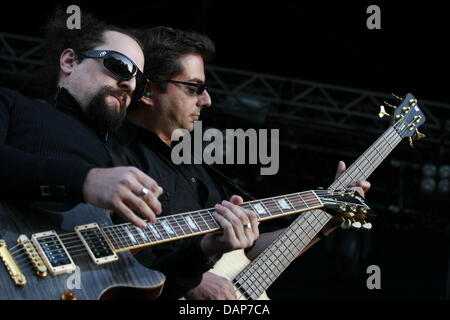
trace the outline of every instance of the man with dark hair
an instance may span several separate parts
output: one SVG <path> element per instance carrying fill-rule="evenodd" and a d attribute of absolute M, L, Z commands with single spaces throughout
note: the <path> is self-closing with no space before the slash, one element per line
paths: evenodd
<path fill-rule="evenodd" d="M 178 129 L 193 130 L 202 110 L 211 105 L 211 98 L 206 90 L 204 66 L 205 62 L 216 54 L 214 44 L 208 37 L 197 33 L 164 27 L 157 27 L 144 31 L 140 37 L 144 45 L 145 63 L 145 73 L 150 81 L 146 95 L 134 106 L 128 110 L 128 120 L 112 142 L 114 150 L 120 150 L 124 162 L 140 168 L 155 179 L 165 191 L 160 198 L 163 215 L 185 212 L 214 207 L 217 213 L 235 212 L 242 222 L 235 227 L 237 234 L 243 236 L 259 232 L 256 227 L 247 228 L 248 222 L 247 217 L 253 217 L 255 213 L 242 209 L 243 198 L 232 194 L 247 194 L 219 172 L 205 164 L 185 164 L 175 165 L 171 159 L 171 148 L 175 147 L 171 139 L 174 131 Z M 192 299 L 236 299 L 236 293 L 230 281 L 207 271 L 211 268 L 220 256 L 211 262 L 201 256 L 206 256 L 205 240 L 215 235 L 209 234 L 204 236 L 168 243 L 143 250 L 136 256 L 145 266 L 162 271 L 167 277 L 165 290 L 161 296 L 168 298 L 176 298 L 182 295 Z M 282 230 L 262 234 L 247 253 L 248 258 L 256 257 Z M 357 190 L 363 195 L 370 185 L 366 182 L 358 182 Z M 345 170 L 343 163 L 339 163 L 339 172 Z M 196 251 L 192 248 L 200 248 L 201 252 Z"/>
<path fill-rule="evenodd" d="M 152 223 L 157 220 L 155 214 L 160 214 L 160 204 L 157 198 L 163 191 L 155 181 L 138 169 L 130 167 L 110 168 L 115 165 L 105 146 L 110 133 L 120 126 L 126 114 L 126 110 L 133 97 L 138 98 L 144 86 L 144 78 L 141 71 L 144 66 L 144 57 L 140 43 L 128 32 L 106 24 L 87 13 L 83 13 L 83 24 L 80 30 L 66 30 L 66 15 L 58 9 L 47 27 L 48 66 L 54 71 L 49 73 L 54 80 L 53 89 L 56 93 L 49 103 L 42 100 L 31 100 L 13 90 L 0 88 L 0 192 L 2 200 L 34 200 L 44 204 L 54 202 L 75 204 L 84 201 L 103 208 L 113 210 L 136 225 L 143 227 L 147 224 L 131 210 L 134 210 Z"/>

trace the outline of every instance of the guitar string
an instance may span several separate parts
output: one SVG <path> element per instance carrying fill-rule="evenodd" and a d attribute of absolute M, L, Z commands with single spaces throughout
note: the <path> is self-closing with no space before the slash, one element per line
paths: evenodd
<path fill-rule="evenodd" d="M 381 137 L 373 144 L 374 148 L 369 148 L 369 150 L 373 150 L 377 151 L 376 153 L 383 155 L 384 151 L 388 151 L 386 156 L 390 153 L 401 140 L 401 138 L 400 137 L 398 142 L 393 141 L 394 146 L 390 145 L 388 141 L 389 141 L 389 137 L 395 136 L 395 134 L 396 130 L 392 129 L 390 133 L 386 134 Z M 360 161 L 356 161 L 354 167 L 353 165 L 347 170 L 344 173 L 337 181 L 345 181 L 346 180 L 344 174 L 347 174 L 347 181 L 350 176 L 350 181 L 354 181 L 355 179 L 356 178 L 352 178 L 353 171 L 357 169 L 362 173 L 361 167 L 358 167 L 357 164 Z M 366 161 L 368 165 L 370 164 L 372 171 L 382 162 L 383 158 L 375 157 L 375 161 L 373 162 L 377 162 L 377 160 L 381 160 L 378 164 L 374 164 L 370 162 L 369 158 L 364 154 L 368 153 L 367 151 L 359 158 L 364 164 L 364 160 Z M 370 170 L 368 170 L 369 174 L 365 175 L 363 173 L 363 179 L 364 179 L 371 174 Z M 242 289 L 242 285 L 238 285 L 236 290 L 240 290 Z M 381 147 L 381 152 L 379 152 L 379 148 L 382 143 L 383 147 L 382 149 Z M 278 241 L 274 241 L 273 243 L 277 244 L 282 242 Z M 242 271 L 239 275 L 243 274 L 245 275 L 244 271 Z M 260 293 L 262 294 L 264 290 L 262 287 L 263 291 L 259 290 Z M 301 250 L 305 248 L 307 244 L 304 244 L 303 248 Z M 341 185 L 345 185 L 345 182 L 343 182 Z M 280 248 L 275 246 L 276 250 Z M 386 135 L 386 139 L 382 137 Z M 300 249 L 298 249 L 299 251 L 297 252 L 301 253 Z M 364 167 L 367 167 L 362 169 L 364 170 L 369 166 Z M 257 257 L 259 258 L 262 255 L 260 254 L 261 255 Z M 387 144 L 383 142 L 385 142 L 386 140 Z M 392 149 L 390 150 L 385 150 L 387 149 Z M 241 293 L 241 297 L 243 296 Z M 333 182 L 332 187 L 334 184 Z M 313 237 L 314 238 L 315 234 Z M 266 288 L 268 287 L 267 285 Z"/>
<path fill-rule="evenodd" d="M 271 201 L 287 199 L 287 200 L 296 202 L 296 208 L 297 206 L 297 197 L 301 196 L 301 194 L 306 195 L 305 200 L 310 202 L 315 201 L 317 202 L 317 198 L 312 195 L 310 190 L 306 192 L 281 196 L 274 197 L 269 199 Z M 58 236 L 64 244 L 76 242 L 79 243 L 80 239 L 77 233 L 72 233 L 68 234 L 62 234 Z M 164 217 L 161 219 L 165 220 L 156 224 L 152 224 L 160 228 L 161 228 L 161 223 L 170 219 L 175 220 L 179 225 L 179 222 L 183 222 L 185 219 L 181 216 L 187 214 L 177 215 L 181 217 L 174 217 L 175 215 Z M 199 210 L 199 211 L 203 217 L 208 217 L 209 223 L 214 223 L 216 222 L 212 220 L 211 215 L 208 211 L 212 211 L 212 208 L 207 210 Z M 264 200 L 257 201 L 247 202 L 243 204 L 243 207 L 249 209 L 250 204 L 264 204 Z M 201 222 L 196 224 L 203 230 L 208 230 L 204 228 L 206 227 L 210 228 L 208 224 Z M 326 190 L 316 190 L 316 194 L 320 195 L 328 196 Z M 180 229 L 185 235 L 184 229 L 175 227 L 174 229 L 179 229 L 178 231 L 180 234 Z M 122 224 L 130 226 L 132 230 L 134 226 L 130 224 Z M 275 213 L 276 214 L 284 214 L 289 212 L 281 212 Z M 119 227 L 122 225 L 113 225 L 112 227 Z M 125 236 L 121 238 L 129 239 L 130 238 Z M 89 240 L 94 238 L 84 237 Z M 354 204 L 358 206 L 362 206 L 363 205 Z M 269 217 L 272 214 L 267 213 Z M 217 224 L 213 227 L 219 227 Z M 71 246 L 67 246 L 67 248 L 71 248 Z M 162 231 L 162 229 L 158 230 L 158 231 Z M 265 201 L 266 203 L 269 201 Z M 317 204 L 313 204 L 313 206 Z"/>
<path fill-rule="evenodd" d="M 263 199 L 259 200 L 248 202 L 242 205 L 246 205 L 248 206 L 252 204 L 256 204 L 263 203 L 264 205 L 264 200 L 268 200 L 266 199 Z M 68 238 L 66 240 L 74 235 L 76 236 L 72 238 L 75 240 L 77 240 L 78 235 L 75 233 L 70 233 L 68 234 L 62 235 L 59 237 L 64 237 Z M 274 197 L 269 200 L 274 201 L 277 199 L 275 198 L 284 198 L 284 197 L 289 199 L 289 197 L 293 196 L 292 193 L 291 195 Z M 183 217 L 180 217 L 182 219 L 178 220 L 177 220 L 179 217 L 175 217 L 175 220 L 178 224 L 178 221 L 182 221 Z M 203 212 L 204 210 L 200 210 L 196 212 L 201 212 L 200 215 L 204 215 L 205 213 Z M 315 192 L 320 195 L 322 191 L 323 190 L 319 190 Z M 180 228 L 181 232 L 182 230 L 184 234 L 185 233 L 183 229 L 184 228 Z M 379 153 L 381 154 L 375 147 L 374 149 Z M 211 215 L 207 212 L 206 214 L 209 215 Z M 109 226 L 112 227 L 116 227 L 114 226 Z M 205 210 L 208 211 L 212 209 L 210 209 L 209 210 Z M 172 218 L 174 217 L 172 216 L 171 216 Z M 121 232 L 123 231 L 121 230 L 120 230 Z M 61 239 L 62 241 L 64 240 L 62 239 Z M 168 219 L 170 218 L 165 218 Z M 157 230 L 160 231 L 162 230 Z"/>
<path fill-rule="evenodd" d="M 352 172 L 349 167 L 348 175 L 351 177 L 353 172 Z M 284 244 L 284 242 L 278 241 L 274 241 L 273 243 L 277 244 L 279 243 Z M 246 273 L 245 272 L 241 272 L 239 275 L 243 274 L 246 275 Z M 338 180 L 342 181 L 340 180 L 345 180 L 345 177 L 341 177 L 343 178 Z M 279 249 L 279 246 L 275 246 L 275 249 Z M 378 145 L 376 142 L 375 147 L 379 146 L 379 142 Z M 237 288 L 241 289 L 242 285 Z M 354 180 L 354 178 L 351 178 L 351 180 Z M 236 281 L 237 279 L 235 278 L 234 280 Z M 274 251 L 276 250 L 272 250 L 272 252 Z M 261 255 L 257 257 L 259 258 Z M 356 165 L 355 167 L 352 168 L 356 168 Z M 286 232 L 282 233 L 285 234 Z M 254 263 L 251 264 L 255 265 Z M 362 157 L 359 158 L 362 159 Z M 358 163 L 358 161 L 355 162 Z M 304 246 L 306 246 L 305 243 Z M 355 171 L 357 170 L 352 170 Z M 268 249 L 267 252 L 269 251 Z M 290 253 L 292 254 L 291 251 Z M 380 140 L 382 140 L 381 138 Z M 274 249 L 273 247 L 272 249 Z M 257 262 L 256 260 L 255 262 Z M 249 268 L 248 270 L 250 270 Z M 244 280 L 246 280 L 245 278 Z M 300 225 L 301 227 L 301 224 Z"/>
<path fill-rule="evenodd" d="M 63 238 L 62 237 L 62 241 L 68 251 L 74 249 L 83 249 L 85 248 L 83 243 L 81 242 L 80 238 L 72 239 L 72 241 L 67 241 Z M 287 198 L 286 196 L 286 200 L 290 198 L 291 203 L 293 203 L 295 210 L 298 206 L 300 208 L 303 201 L 296 198 L 298 198 L 294 195 Z M 334 201 L 330 202 L 329 200 L 322 200 L 323 204 L 337 203 L 341 203 Z M 50 245 L 48 247 L 49 249 L 53 249 L 54 247 L 58 247 L 61 245 L 57 243 L 54 246 Z M 77 243 L 81 245 L 72 246 L 66 245 L 69 243 Z M 96 237 L 90 238 L 92 237 L 84 237 L 88 240 L 92 239 L 96 240 Z M 279 214 L 282 212 L 278 213 L 274 212 L 280 210 L 274 210 L 272 212 L 275 216 L 275 214 Z M 363 205 L 355 204 L 355 206 L 360 207 L 366 207 Z M 200 225 L 199 223 L 199 227 L 203 228 L 207 225 Z M 178 230 L 176 230 L 175 232 L 182 233 Z M 211 219 L 210 223 L 210 225 L 212 221 Z M 182 229 L 180 226 L 180 230 Z M 310 201 L 310 198 L 309 200 L 306 201 Z M 312 199 L 315 200 L 316 202 L 316 199 Z M 266 213 L 268 212 L 267 210 Z"/>
<path fill-rule="evenodd" d="M 262 202 L 260 199 L 259 201 L 255 201 L 258 202 Z M 379 153 L 379 150 L 376 151 Z M 17 246 L 18 245 L 14 246 L 17 247 Z M 276 198 L 275 196 L 274 198 Z M 381 154 L 381 153 L 380 152 L 380 154 Z M 282 196 L 281 195 L 281 197 L 282 197 Z"/>
<path fill-rule="evenodd" d="M 68 252 L 71 257 L 75 257 L 78 253 L 83 252 L 83 254 L 88 254 L 84 245 L 80 238 L 72 238 L 70 243 L 78 243 L 75 245 L 68 246 L 66 240 L 62 239 L 61 240 Z M 296 199 L 300 196 L 293 194 L 288 197 L 282 197 L 289 200 L 295 210 L 298 207 L 303 207 L 304 200 Z M 28 257 L 26 250 L 22 248 L 13 253 L 17 259 L 22 258 L 27 259 Z M 349 204 L 346 202 L 338 201 L 322 200 L 323 205 L 332 204 Z M 54 250 L 56 248 L 58 251 L 61 250 L 59 242 L 53 245 L 49 245 L 46 247 L 50 250 Z M 365 208 L 367 205 L 354 204 L 354 206 L 361 207 Z M 203 225 L 198 224 L 200 228 L 209 227 L 207 224 Z M 56 254 L 61 257 L 65 256 L 65 253 Z M 84 237 L 88 240 L 98 238 Z M 21 254 L 17 254 L 19 250 L 23 252 Z M 274 214 L 278 215 L 283 213 L 276 213 Z M 271 213 L 265 212 L 270 216 Z M 312 200 L 316 201 L 317 197 Z M 328 196 L 328 193 L 324 193 L 324 194 Z M 307 207 L 303 208 L 307 210 Z M 212 220 L 209 221 L 211 224 Z M 208 216 L 212 219 L 210 215 Z M 145 242 L 141 244 L 146 244 Z M 320 190 L 321 192 L 324 190 Z M 308 192 L 308 196 L 310 195 Z"/>
<path fill-rule="evenodd" d="M 259 290 L 260 291 L 255 292 L 254 288 L 255 282 L 252 282 L 250 286 L 248 285 L 248 281 L 251 280 L 252 276 L 260 287 L 264 288 L 260 281 L 261 275 L 258 273 L 259 278 L 254 276 L 254 272 L 253 274 L 247 277 L 243 277 L 235 278 L 233 282 L 234 282 L 236 291 L 240 295 L 236 297 L 239 299 L 245 297 L 244 291 L 249 297 L 254 296 L 256 292 L 256 297 L 260 297 L 263 292 Z M 271 265 L 267 264 L 267 260 L 271 260 L 267 254 L 264 256 L 258 255 L 259 261 L 263 261 L 264 264 L 270 268 L 271 268 Z M 302 234 L 309 233 L 309 230 L 305 230 L 302 226 Z M 275 241 L 279 238 L 286 237 L 284 231 Z M 300 240 L 305 246 L 305 243 L 301 237 L 297 240 Z M 272 263 L 280 262 L 279 261 L 271 261 Z M 248 289 L 244 290 L 244 287 L 247 287 Z M 249 292 L 248 288 L 253 292 Z M 293 244 L 295 247 L 296 245 L 294 242 Z M 278 269 L 277 265 L 274 266 Z M 239 273 L 240 276 L 243 272 Z M 257 267 L 262 267 L 261 265 Z M 240 281 L 242 279 L 245 281 Z M 310 226 L 310 224 L 307 225 Z M 261 288 L 256 288 L 259 289 Z"/>

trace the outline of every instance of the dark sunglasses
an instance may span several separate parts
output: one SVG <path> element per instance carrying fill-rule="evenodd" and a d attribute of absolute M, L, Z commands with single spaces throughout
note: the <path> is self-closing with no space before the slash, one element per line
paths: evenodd
<path fill-rule="evenodd" d="M 198 95 L 202 95 L 203 92 L 208 89 L 207 85 L 203 83 L 198 83 L 188 82 L 173 80 L 166 80 L 166 82 L 177 83 L 179 83 L 185 85 L 192 86 L 197 88 L 195 92 Z"/>
<path fill-rule="evenodd" d="M 80 56 L 87 58 L 103 59 L 103 64 L 105 68 L 120 79 L 126 81 L 130 80 L 132 77 L 136 77 L 136 88 L 133 94 L 133 99 L 140 99 L 143 95 L 147 85 L 148 81 L 147 77 L 143 74 L 130 58 L 121 53 L 111 50 L 88 50 L 80 53 Z"/>

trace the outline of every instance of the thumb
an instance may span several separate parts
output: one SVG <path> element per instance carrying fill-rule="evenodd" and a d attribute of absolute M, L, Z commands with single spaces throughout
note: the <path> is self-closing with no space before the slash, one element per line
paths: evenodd
<path fill-rule="evenodd" d="M 340 176 L 341 176 L 344 171 L 346 170 L 346 166 L 344 161 L 340 161 L 339 160 L 338 165 L 335 178 L 336 179 Z"/>

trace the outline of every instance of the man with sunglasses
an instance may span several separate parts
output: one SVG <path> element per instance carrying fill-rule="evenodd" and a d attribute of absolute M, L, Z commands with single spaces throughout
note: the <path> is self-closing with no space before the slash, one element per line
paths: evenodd
<path fill-rule="evenodd" d="M 83 13 L 83 24 L 81 30 L 67 30 L 66 25 L 66 16 L 63 9 L 58 9 L 47 26 L 47 73 L 52 88 L 56 92 L 50 102 L 30 99 L 13 90 L 0 89 L 0 192 L 2 200 L 33 200 L 35 205 L 46 208 L 57 203 L 70 206 L 84 201 L 103 208 L 113 210 L 141 228 L 146 225 L 145 219 L 153 223 L 161 209 L 157 198 L 163 191 L 156 182 L 138 169 L 130 167 L 116 167 L 105 145 L 111 133 L 119 127 L 126 115 L 126 110 L 132 100 L 142 95 L 146 80 L 141 71 L 144 65 L 144 57 L 140 43 L 129 32 L 104 23 L 87 13 Z"/>
<path fill-rule="evenodd" d="M 191 132 L 203 109 L 211 105 L 211 98 L 208 93 L 205 81 L 204 63 L 215 54 L 214 45 L 208 37 L 192 32 L 163 27 L 156 27 L 146 31 L 141 35 L 146 62 L 144 73 L 149 77 L 149 85 L 145 95 L 138 104 L 128 110 L 128 119 L 115 138 L 111 140 L 113 149 L 120 152 L 124 162 L 140 168 L 155 179 L 165 191 L 160 197 L 163 215 L 185 212 L 214 207 L 219 215 L 234 213 L 238 218 L 233 227 L 236 232 L 236 237 L 255 244 L 247 253 L 248 258 L 253 258 L 271 242 L 282 230 L 265 233 L 255 242 L 259 232 L 254 213 L 238 207 L 244 201 L 238 194 L 245 196 L 249 201 L 250 196 L 213 168 L 205 164 L 187 164 L 175 165 L 171 159 L 171 149 L 175 144 L 170 140 L 175 129 L 185 129 Z M 146 266 L 162 271 L 166 276 L 166 284 L 161 297 L 172 299 L 183 295 L 192 299 L 236 299 L 236 294 L 231 282 L 208 271 L 220 257 L 220 253 L 232 250 L 237 248 L 213 247 L 218 244 L 210 241 L 214 237 L 220 237 L 220 234 L 208 234 L 202 237 L 190 238 L 145 249 L 138 253 L 136 257 Z M 355 189 L 363 195 L 370 185 L 362 181 Z M 207 251 L 216 253 L 216 259 L 205 259 Z M 339 163 L 338 174 L 345 170 L 345 164 Z"/>

